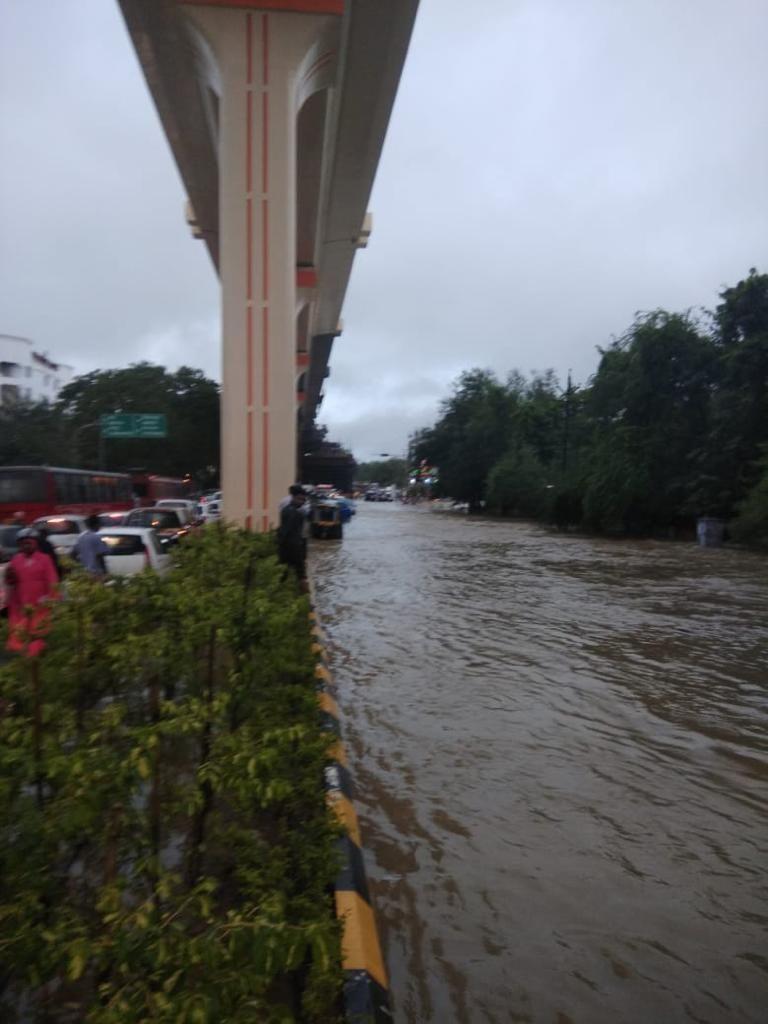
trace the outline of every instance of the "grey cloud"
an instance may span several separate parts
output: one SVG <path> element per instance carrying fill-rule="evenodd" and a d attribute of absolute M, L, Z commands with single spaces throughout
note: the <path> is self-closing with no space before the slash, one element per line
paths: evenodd
<path fill-rule="evenodd" d="M 553 368 L 583 381 L 596 369 L 596 348 L 627 327 L 637 309 L 712 306 L 721 287 L 768 263 L 768 107 L 764 42 L 768 35 L 768 6 L 761 0 L 580 0 L 478 0 L 423 0 L 371 203 L 375 226 L 369 249 L 359 252 L 344 311 L 345 332 L 334 348 L 321 419 L 362 456 L 403 449 L 409 430 L 429 423 L 452 380 L 464 368 L 487 365 L 504 377 L 510 369 Z M 85 369 L 143 358 L 193 363 L 218 376 L 218 286 L 207 256 L 183 225 L 181 185 L 113 0 L 39 1 L 6 5 L 0 57 L 2 272 L 0 330 L 32 336 L 59 358 Z"/>

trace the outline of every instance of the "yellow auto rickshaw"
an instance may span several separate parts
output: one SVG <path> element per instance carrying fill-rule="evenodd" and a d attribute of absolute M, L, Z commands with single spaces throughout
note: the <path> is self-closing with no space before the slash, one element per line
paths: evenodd
<path fill-rule="evenodd" d="M 313 538 L 322 539 L 342 539 L 343 532 L 342 519 L 342 504 L 334 499 L 322 498 L 313 503 L 310 515 L 310 533 Z"/>

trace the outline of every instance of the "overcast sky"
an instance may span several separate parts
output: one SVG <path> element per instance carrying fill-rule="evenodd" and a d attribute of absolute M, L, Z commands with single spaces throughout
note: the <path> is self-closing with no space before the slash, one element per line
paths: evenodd
<path fill-rule="evenodd" d="M 768 272 L 768 0 L 474 0 L 423 0 L 371 203 L 375 233 L 356 261 L 320 419 L 361 458 L 404 451 L 409 431 L 433 422 L 439 402 L 461 370 L 478 365 L 506 373 L 551 367 L 583 383 L 597 367 L 597 348 L 625 330 L 637 309 L 714 307 L 718 290 L 744 276 L 751 265 Z M 0 5 L 0 333 L 21 334 L 80 372 L 147 359 L 175 367 L 185 362 L 219 377 L 218 284 L 203 244 L 191 240 L 183 218 L 184 192 L 114 0 L 1 0 Z"/>

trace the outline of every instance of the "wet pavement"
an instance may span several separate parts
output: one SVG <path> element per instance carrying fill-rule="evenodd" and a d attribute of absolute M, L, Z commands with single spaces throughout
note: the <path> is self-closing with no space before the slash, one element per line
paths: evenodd
<path fill-rule="evenodd" d="M 667 543 L 611 541 L 554 535 L 536 526 L 434 513 L 425 508 L 362 503 L 342 542 L 314 542 L 309 559 L 339 695 L 373 895 L 390 973 L 396 1022 L 534 1022 L 544 1024 L 668 1024 L 768 1021 L 768 559 L 747 553 Z"/>

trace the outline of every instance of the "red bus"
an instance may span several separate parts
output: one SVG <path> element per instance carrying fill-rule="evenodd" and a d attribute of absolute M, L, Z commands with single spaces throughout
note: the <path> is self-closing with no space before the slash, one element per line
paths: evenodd
<path fill-rule="evenodd" d="M 62 513 L 87 515 L 94 512 L 131 509 L 134 504 L 131 477 L 124 474 L 41 466 L 0 466 L 0 522 L 18 521 L 20 512 L 25 523 L 30 523 L 40 516 Z"/>
<path fill-rule="evenodd" d="M 142 507 L 152 507 L 161 499 L 188 499 L 191 486 L 189 478 L 181 479 L 164 477 L 133 469 L 130 473 L 134 494 Z"/>

